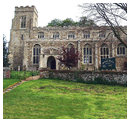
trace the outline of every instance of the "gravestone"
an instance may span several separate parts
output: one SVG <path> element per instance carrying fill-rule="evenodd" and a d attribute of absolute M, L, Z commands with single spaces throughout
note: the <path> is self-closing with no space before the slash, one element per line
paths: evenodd
<path fill-rule="evenodd" d="M 20 66 L 18 66 L 18 71 L 20 71 Z"/>

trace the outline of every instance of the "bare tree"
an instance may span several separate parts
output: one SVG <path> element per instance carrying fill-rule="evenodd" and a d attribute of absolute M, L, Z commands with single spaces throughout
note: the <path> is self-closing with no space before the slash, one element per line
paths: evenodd
<path fill-rule="evenodd" d="M 94 4 L 90 3 L 85 3 L 82 5 L 79 6 L 82 7 L 87 18 L 94 20 L 97 24 L 107 26 L 109 26 L 114 34 L 114 35 L 121 43 L 125 45 L 126 48 L 127 46 L 127 44 L 125 40 L 126 38 L 123 38 L 123 34 L 126 37 L 127 37 L 127 28 L 122 26 L 121 22 L 122 23 L 124 22 L 127 26 L 127 3 L 92 3 Z"/>

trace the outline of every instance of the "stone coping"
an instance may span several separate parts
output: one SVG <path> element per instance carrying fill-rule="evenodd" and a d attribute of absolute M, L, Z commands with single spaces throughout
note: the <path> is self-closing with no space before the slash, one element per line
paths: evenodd
<path fill-rule="evenodd" d="M 96 73 L 109 74 L 127 74 L 126 70 L 125 72 L 119 71 L 120 72 L 113 70 L 114 71 L 108 70 L 98 71 L 94 71 L 80 70 L 58 70 L 44 69 L 39 69 L 40 72 L 49 71 L 49 72 L 53 72 L 66 73 L 77 73 L 75 72 L 83 74 L 86 73 Z"/>
<path fill-rule="evenodd" d="M 8 67 L 3 67 L 4 72 L 6 70 L 10 70 L 10 68 Z"/>

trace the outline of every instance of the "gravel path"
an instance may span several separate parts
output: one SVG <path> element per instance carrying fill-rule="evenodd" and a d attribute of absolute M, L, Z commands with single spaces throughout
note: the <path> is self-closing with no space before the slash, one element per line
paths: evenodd
<path fill-rule="evenodd" d="M 3 94 L 8 92 L 15 88 L 23 83 L 27 81 L 34 80 L 38 80 L 40 78 L 39 74 L 38 76 L 34 76 L 26 78 L 25 80 L 21 80 L 21 81 L 12 85 L 11 85 L 3 91 Z"/>

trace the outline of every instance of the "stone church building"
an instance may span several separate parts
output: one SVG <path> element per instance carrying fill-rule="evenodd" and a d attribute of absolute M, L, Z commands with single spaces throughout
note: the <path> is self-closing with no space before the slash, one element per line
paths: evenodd
<path fill-rule="evenodd" d="M 119 42 L 115 36 L 113 34 L 109 27 L 105 26 L 93 26 L 81 27 L 77 26 L 67 27 L 38 27 L 38 13 L 37 9 L 33 6 L 30 7 L 28 6 L 25 7 L 21 6 L 19 7 L 15 7 L 15 13 L 14 17 L 12 21 L 12 25 L 10 33 L 9 52 L 9 58 L 10 68 L 14 70 L 18 70 L 19 67 L 22 71 L 22 69 L 31 70 L 36 70 L 40 68 L 47 68 L 59 70 L 64 69 L 66 68 L 64 66 L 60 64 L 59 60 L 57 59 L 61 54 L 61 50 L 62 46 L 70 48 L 72 46 L 77 49 L 82 56 L 81 55 L 81 60 L 78 60 L 78 65 L 77 69 L 88 70 L 99 70 L 99 69 L 101 65 L 101 58 L 108 58 L 115 57 L 116 61 L 116 69 L 117 71 L 121 71 L 126 70 L 127 58 L 127 51 L 125 46 Z M 124 41 L 126 42 L 127 38 L 123 35 L 122 36 Z M 125 29 L 126 31 L 126 27 L 122 27 Z"/>

